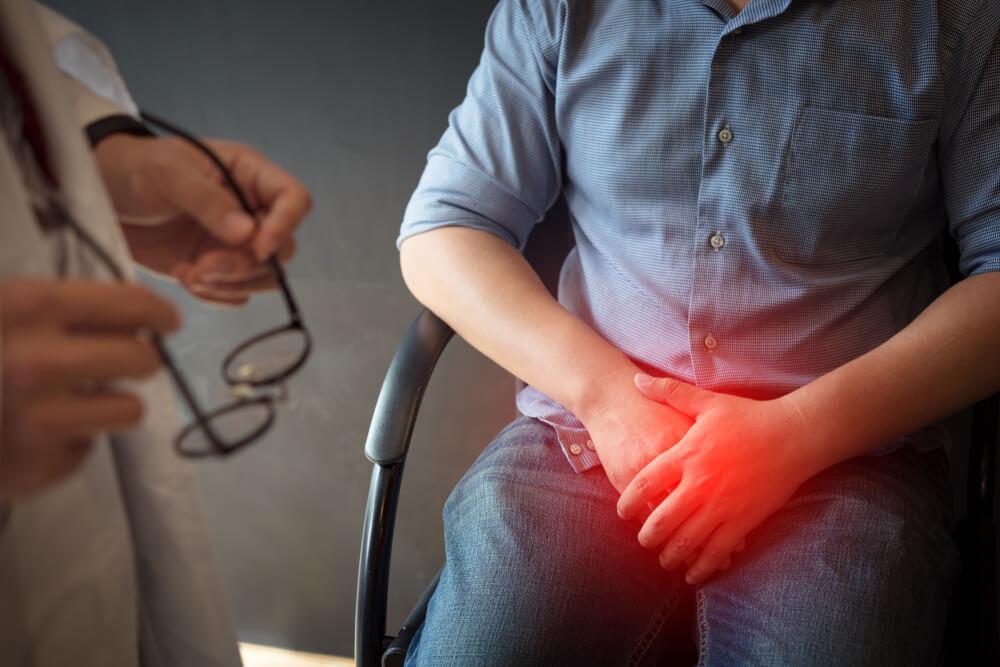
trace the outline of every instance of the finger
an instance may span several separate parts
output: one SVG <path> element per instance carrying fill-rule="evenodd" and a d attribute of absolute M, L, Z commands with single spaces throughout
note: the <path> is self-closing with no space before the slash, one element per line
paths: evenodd
<path fill-rule="evenodd" d="M 49 446 L 59 446 L 63 441 L 94 437 L 98 433 L 124 430 L 133 427 L 142 419 L 143 403 L 134 395 L 122 392 L 107 392 L 96 394 L 86 394 L 65 392 L 33 401 L 25 410 L 26 440 L 33 441 L 43 448 L 48 443 L 57 443 Z"/>
<path fill-rule="evenodd" d="M 180 318 L 177 310 L 172 304 L 142 285 L 74 280 L 57 284 L 43 293 L 39 293 L 34 307 L 39 318 L 64 324 L 79 330 L 89 330 L 133 332 L 148 328 L 159 333 L 168 333 L 180 327 Z"/>
<path fill-rule="evenodd" d="M 28 393 L 55 386 L 76 387 L 84 383 L 101 382 L 122 378 L 147 378 L 160 367 L 160 359 L 152 344 L 132 336 L 111 334 L 66 336 L 55 332 L 43 332 L 25 336 L 19 336 L 9 341 L 6 354 L 4 378 L 11 388 Z"/>
<path fill-rule="evenodd" d="M 202 301 L 216 305 L 229 306 L 241 306 L 246 304 L 249 300 L 249 295 L 238 291 L 234 291 L 228 287 L 222 288 L 216 288 L 196 283 L 185 286 L 191 295 Z"/>
<path fill-rule="evenodd" d="M 295 254 L 297 249 L 297 241 L 293 238 L 289 238 L 287 242 L 278 249 L 277 253 L 279 261 L 286 264 Z"/>
<path fill-rule="evenodd" d="M 653 510 L 663 502 L 669 494 L 670 493 L 661 493 L 654 496 L 653 499 L 644 504 L 632 518 L 632 520 L 638 521 L 639 527 L 649 518 Z"/>
<path fill-rule="evenodd" d="M 673 378 L 654 378 L 643 373 L 637 373 L 634 378 L 635 385 L 646 397 L 661 403 L 667 404 L 683 414 L 694 418 L 704 410 L 714 394 Z"/>
<path fill-rule="evenodd" d="M 682 470 L 668 450 L 655 458 L 642 469 L 631 481 L 622 493 L 617 504 L 617 510 L 620 517 L 627 520 L 632 518 L 657 497 L 667 495 L 676 487 L 681 478 Z"/>
<path fill-rule="evenodd" d="M 38 450 L 27 453 L 27 456 L 16 461 L 15 469 L 4 471 L 4 487 L 10 490 L 12 496 L 24 495 L 40 489 L 66 477 L 78 468 L 92 448 L 92 439 L 82 439 L 58 442 L 58 446 L 44 452 Z"/>
<path fill-rule="evenodd" d="M 221 142 L 213 142 L 213 146 L 221 153 L 228 153 L 233 174 L 237 182 L 266 212 L 252 244 L 255 256 L 262 261 L 266 259 L 289 241 L 312 205 L 309 193 L 299 181 L 249 147 Z"/>
<path fill-rule="evenodd" d="M 746 542 L 745 538 L 744 538 L 739 540 L 739 541 L 734 549 L 734 551 L 738 553 L 743 551 L 746 547 Z"/>
<path fill-rule="evenodd" d="M 270 285 L 275 287 L 274 273 L 268 262 L 259 262 L 252 254 L 245 250 L 218 246 L 202 253 L 191 267 L 177 273 L 178 277 L 183 276 L 183 281 L 189 283 L 230 283 L 234 284 L 255 282 L 262 278 L 271 278 Z M 278 250 L 279 261 L 285 262 L 295 254 L 296 242 L 292 238 Z"/>
<path fill-rule="evenodd" d="M 273 275 L 269 274 L 262 277 L 251 280 L 236 282 L 206 282 L 204 281 L 193 284 L 198 288 L 208 290 L 216 290 L 220 293 L 224 293 L 229 295 L 234 298 L 240 298 L 247 299 L 256 293 L 275 290 L 278 286 L 277 280 Z"/>
<path fill-rule="evenodd" d="M 257 224 L 241 206 L 235 196 L 219 177 L 194 169 L 176 169 L 165 174 L 167 181 L 162 187 L 163 196 L 171 206 L 190 217 L 216 239 L 228 245 L 240 245 L 250 240 L 255 235 Z"/>
<path fill-rule="evenodd" d="M 700 553 L 696 551 L 691 553 L 684 559 L 684 563 L 687 569 L 690 569 L 697 561 Z M 727 557 L 718 568 L 721 572 L 727 570 L 731 567 L 732 562 L 731 557 Z"/>
<path fill-rule="evenodd" d="M 715 512 L 706 507 L 702 507 L 689 516 L 670 536 L 660 553 L 659 560 L 661 567 L 666 570 L 672 570 L 678 566 L 689 556 L 695 553 L 719 524 L 720 520 Z"/>
<path fill-rule="evenodd" d="M 662 544 L 675 532 L 682 522 L 688 518 L 698 505 L 698 500 L 690 490 L 684 487 L 683 483 L 658 506 L 654 509 L 638 533 L 638 540 L 643 547 L 654 548 Z"/>
<path fill-rule="evenodd" d="M 686 576 L 686 581 L 693 585 L 701 582 L 720 567 L 731 555 L 740 542 L 743 541 L 742 529 L 731 523 L 725 523 L 718 527 L 706 541 L 697 560 L 688 570 Z"/>
<path fill-rule="evenodd" d="M 266 264 L 259 263 L 248 250 L 217 245 L 213 245 L 199 253 L 192 263 L 190 268 L 184 274 L 184 280 L 189 283 L 202 282 L 238 282 L 254 279 L 271 273 Z"/>
<path fill-rule="evenodd" d="M 253 244 L 255 255 L 262 261 L 266 259 L 292 239 L 292 234 L 312 207 L 310 196 L 303 186 L 291 187 L 275 200 L 273 206 L 264 217 L 260 230 Z"/>

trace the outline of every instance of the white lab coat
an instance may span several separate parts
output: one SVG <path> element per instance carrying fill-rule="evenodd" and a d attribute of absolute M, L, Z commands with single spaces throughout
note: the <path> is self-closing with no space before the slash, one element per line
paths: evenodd
<path fill-rule="evenodd" d="M 209 667 L 241 664 L 235 635 L 207 541 L 190 467 L 175 455 L 170 442 L 179 427 L 171 390 L 162 374 L 138 387 L 147 409 L 142 425 L 126 436 L 99 443 L 85 464 L 68 479 L 9 505 L 0 527 L 0 665 L 7 667 Z M 55 68 L 50 43 L 79 28 L 26 0 L 0 0 L 0 27 L 11 55 L 27 78 L 67 209 L 121 265 L 131 268 L 128 251 L 82 130 L 84 124 L 116 110 L 114 105 L 98 98 Z M 0 280 L 16 276 L 54 277 L 56 272 L 51 239 L 41 235 L 8 144 L 0 140 Z M 94 277 L 101 272 L 70 237 L 70 274 Z"/>

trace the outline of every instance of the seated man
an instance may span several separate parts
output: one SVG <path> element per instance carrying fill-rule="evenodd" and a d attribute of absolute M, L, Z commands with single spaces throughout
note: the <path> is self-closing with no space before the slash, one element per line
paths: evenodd
<path fill-rule="evenodd" d="M 951 0 L 889 3 L 692 0 L 641 3 L 600 0 L 501 0 L 489 24 L 483 57 L 408 206 L 400 237 L 402 274 L 414 295 L 476 347 L 530 385 L 517 395 L 521 416 L 499 434 L 455 489 L 444 508 L 447 565 L 407 659 L 409 665 L 656 665 L 684 587 L 695 587 L 700 664 L 886 665 L 936 663 L 957 557 L 949 535 L 950 497 L 942 418 L 1000 389 L 1000 154 L 996 137 L 1000 122 L 1000 4 Z M 517 250 L 560 193 L 568 200 L 576 246 L 562 268 L 558 302 L 551 298 Z M 945 229 L 957 240 L 965 280 L 950 287 L 940 253 Z"/>

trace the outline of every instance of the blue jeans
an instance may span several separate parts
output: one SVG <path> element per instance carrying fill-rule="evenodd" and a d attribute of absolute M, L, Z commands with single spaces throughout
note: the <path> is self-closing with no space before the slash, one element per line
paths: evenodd
<path fill-rule="evenodd" d="M 618 495 L 599 467 L 578 476 L 568 465 L 550 426 L 523 416 L 504 429 L 476 461 L 449 497 L 444 512 L 447 562 L 426 619 L 409 650 L 405 664 L 459 666 L 662 665 L 668 630 L 687 587 L 680 572 L 659 569 L 655 555 L 636 542 L 638 524 L 623 522 L 614 511 Z M 908 447 L 884 456 L 856 458 L 829 469 L 803 485 L 789 503 L 750 534 L 746 550 L 735 557 L 732 568 L 695 589 L 699 665 L 919 665 L 936 663 L 958 557 L 949 533 L 951 501 L 943 452 L 921 454 Z"/>

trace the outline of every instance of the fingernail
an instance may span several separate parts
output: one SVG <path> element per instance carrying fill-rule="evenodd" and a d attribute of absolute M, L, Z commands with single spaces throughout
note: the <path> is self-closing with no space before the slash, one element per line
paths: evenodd
<path fill-rule="evenodd" d="M 635 374 L 634 381 L 638 387 L 643 388 L 648 387 L 653 381 L 652 377 L 644 373 L 639 373 Z"/>
<path fill-rule="evenodd" d="M 688 572 L 685 577 L 686 583 L 690 585 L 695 585 L 700 582 L 702 575 L 700 572 Z"/>

